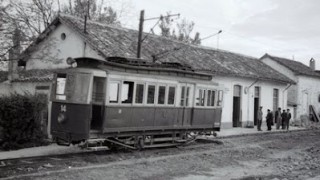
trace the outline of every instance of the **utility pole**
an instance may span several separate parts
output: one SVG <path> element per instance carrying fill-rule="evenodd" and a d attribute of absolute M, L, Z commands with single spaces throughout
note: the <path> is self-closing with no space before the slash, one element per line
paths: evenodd
<path fill-rule="evenodd" d="M 144 16 L 144 10 L 141 10 L 140 15 L 139 30 L 138 39 L 137 54 L 137 58 L 140 58 L 141 56 L 141 43 L 143 42 L 141 42 L 143 30 Z"/>
<path fill-rule="evenodd" d="M 144 21 L 159 19 L 159 21 L 158 22 L 164 18 L 167 17 L 180 16 L 180 14 L 172 14 L 172 15 L 170 14 L 166 16 L 155 17 L 153 18 L 144 19 L 144 10 L 141 10 L 140 14 L 139 29 L 138 39 L 137 52 L 137 58 L 140 58 L 141 56 L 141 48 L 142 42 L 147 36 L 142 40 L 143 29 L 143 25 Z"/>

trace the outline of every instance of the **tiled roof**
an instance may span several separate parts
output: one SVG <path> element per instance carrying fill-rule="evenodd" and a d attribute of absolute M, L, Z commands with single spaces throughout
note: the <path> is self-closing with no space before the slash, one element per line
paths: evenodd
<path fill-rule="evenodd" d="M 222 50 L 218 50 L 202 46 L 197 46 L 180 42 L 163 37 L 144 33 L 142 37 L 147 37 L 142 44 L 141 58 L 150 60 L 154 55 L 158 55 L 157 61 L 166 62 L 177 63 L 191 67 L 194 70 L 200 72 L 207 72 L 214 75 L 218 75 L 239 77 L 243 77 L 276 81 L 285 82 L 292 82 L 290 79 L 274 70 L 260 61 L 259 59 L 243 55 Z M 138 36 L 138 31 L 134 30 L 107 25 L 87 20 L 86 33 L 84 31 L 84 20 L 79 18 L 65 15 L 60 15 L 51 25 L 55 27 L 61 23 L 66 25 L 75 31 L 96 51 L 105 58 L 116 56 L 130 58 L 136 57 L 137 42 Z M 46 32 L 48 33 L 53 29 L 49 27 Z M 38 42 L 46 36 L 44 35 L 38 39 Z"/>
<path fill-rule="evenodd" d="M 0 83 L 5 81 L 8 80 L 8 72 L 6 71 L 0 71 Z"/>
<path fill-rule="evenodd" d="M 270 57 L 269 58 L 284 66 L 291 70 L 292 72 L 298 75 L 304 75 L 309 76 L 320 77 L 320 74 L 315 71 L 313 71 L 310 67 L 305 65 L 306 64 L 301 63 L 301 62 L 288 59 L 279 57 L 268 55 L 270 54 L 265 54 L 264 56 L 259 59 L 262 59 L 266 57 Z"/>

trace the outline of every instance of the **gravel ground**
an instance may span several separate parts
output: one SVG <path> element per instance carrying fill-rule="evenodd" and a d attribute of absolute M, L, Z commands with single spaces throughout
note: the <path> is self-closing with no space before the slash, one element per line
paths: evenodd
<path fill-rule="evenodd" d="M 132 180 L 149 179 L 159 180 L 162 179 L 185 180 L 223 179 L 246 180 L 265 179 L 284 180 L 299 179 L 303 180 L 308 179 L 313 180 L 320 179 L 320 171 L 318 171 L 320 164 L 320 129 L 311 129 L 306 131 L 299 131 L 275 134 L 261 134 L 220 139 L 213 142 L 223 142 L 221 143 L 195 143 L 188 146 L 176 148 L 157 149 L 131 152 L 120 152 L 103 155 L 78 158 L 71 162 L 56 163 L 54 164 L 49 162 L 45 165 L 37 167 L 22 167 L 13 171 L 10 175 L 9 179 L 114 179 L 134 179 Z"/>

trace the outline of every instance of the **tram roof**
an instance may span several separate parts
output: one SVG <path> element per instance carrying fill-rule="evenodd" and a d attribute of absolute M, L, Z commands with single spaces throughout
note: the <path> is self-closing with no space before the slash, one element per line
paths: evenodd
<path fill-rule="evenodd" d="M 207 73 L 214 75 L 251 78 L 281 82 L 286 83 L 294 83 L 293 81 L 265 64 L 257 58 L 252 57 L 219 49 L 219 50 L 203 46 L 189 44 L 152 34 L 143 33 L 143 37 L 147 37 L 142 44 L 141 58 L 145 61 L 151 61 L 155 60 L 161 63 L 175 63 L 185 67 L 190 67 L 193 71 Z M 84 25 L 84 19 L 79 18 L 67 15 L 60 15 L 50 25 L 29 48 L 27 48 L 24 54 L 28 54 L 33 49 L 32 47 L 36 45 L 44 39 L 48 33 L 54 30 L 59 24 L 63 24 L 69 27 L 78 33 L 84 40 L 88 44 L 96 51 L 105 58 L 106 62 L 109 57 L 120 57 L 131 58 L 136 56 L 137 43 L 138 35 L 138 31 L 104 24 L 88 20 L 85 33 L 83 29 Z"/>

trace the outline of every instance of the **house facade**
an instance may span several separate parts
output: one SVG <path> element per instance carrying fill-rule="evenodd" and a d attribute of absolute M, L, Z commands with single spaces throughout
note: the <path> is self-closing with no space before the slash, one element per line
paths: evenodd
<path fill-rule="evenodd" d="M 168 63 L 174 63 L 188 67 L 194 71 L 199 72 L 213 74 L 212 83 L 218 83 L 224 85 L 224 95 L 222 115 L 222 128 L 243 127 L 253 127 L 255 123 L 259 106 L 263 106 L 264 118 L 268 109 L 272 109 L 279 106 L 286 108 L 287 96 L 288 87 L 295 82 L 255 58 L 231 52 L 200 46 L 196 46 L 149 34 L 142 44 L 141 58 L 155 62 Z M 84 30 L 84 20 L 70 16 L 58 16 L 51 24 L 39 37 L 33 44 L 22 53 L 20 63 L 27 72 L 34 71 L 38 72 L 47 70 L 47 75 L 38 75 L 34 74 L 29 76 L 22 77 L 20 76 L 9 83 L 8 87 L 25 87 L 31 92 L 35 92 L 40 87 L 47 87 L 52 79 L 52 72 L 57 69 L 66 68 L 70 67 L 66 61 L 69 57 L 74 58 L 88 58 L 103 60 L 107 61 L 109 57 L 136 57 L 138 31 L 110 26 L 94 22 L 88 21 Z M 43 93 L 50 94 L 50 88 L 48 89 L 43 89 Z M 38 79 L 37 83 L 31 81 L 31 79 Z"/>
<path fill-rule="evenodd" d="M 293 115 L 293 119 L 299 120 L 303 118 L 308 118 L 310 113 L 309 108 L 310 104 L 313 106 L 318 114 L 320 111 L 320 74 L 315 71 L 315 60 L 313 59 L 310 60 L 310 65 L 309 67 L 305 65 L 300 62 L 284 58 L 273 56 L 267 54 L 261 57 L 261 61 L 278 71 L 282 73 L 286 76 L 294 81 L 296 83 L 291 85 L 288 89 L 288 93 L 287 104 Z"/>

